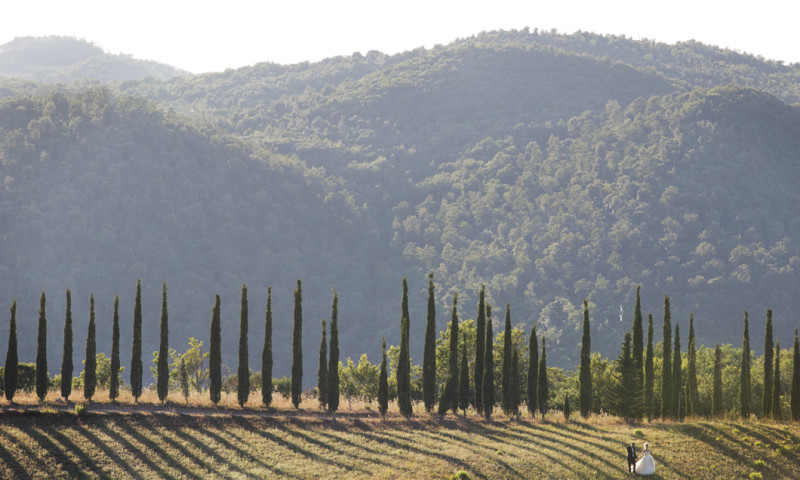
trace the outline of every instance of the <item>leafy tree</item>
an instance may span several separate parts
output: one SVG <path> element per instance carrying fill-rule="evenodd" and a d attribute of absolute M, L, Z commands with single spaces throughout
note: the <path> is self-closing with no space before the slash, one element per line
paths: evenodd
<path fill-rule="evenodd" d="M 491 316 L 491 307 L 488 303 L 486 306 L 486 324 L 484 366 L 482 403 L 483 405 L 483 414 L 488 421 L 491 417 L 495 403 L 494 396 L 494 365 L 493 342 L 489 340 L 493 338 L 493 326 Z"/>
<path fill-rule="evenodd" d="M 537 393 L 539 404 L 539 409 L 543 421 L 547 412 L 548 404 L 549 386 L 546 359 L 546 346 L 545 339 L 543 336 L 542 341 L 542 350 L 539 364 L 538 387 L 538 393 Z"/>
<path fill-rule="evenodd" d="M 643 376 L 644 358 L 644 341 L 643 320 L 641 308 L 641 300 L 640 295 L 641 285 L 637 285 L 636 292 L 636 299 L 632 331 L 632 341 L 633 371 L 634 377 L 636 381 L 635 386 L 636 391 L 640 392 L 644 392 L 644 380 Z M 581 408 L 583 413 L 583 405 Z"/>
<path fill-rule="evenodd" d="M 382 338 L 382 360 L 380 366 L 378 385 L 378 393 L 377 393 L 379 409 L 381 416 L 385 421 L 388 408 L 389 395 L 388 388 L 387 358 L 385 337 Z"/>
<path fill-rule="evenodd" d="M 401 307 L 401 326 L 399 363 L 397 371 L 397 380 L 398 406 L 401 414 L 409 419 L 412 413 L 412 407 L 410 395 L 410 389 L 411 385 L 410 376 L 410 367 L 409 334 L 410 324 L 408 305 L 408 291 L 407 280 L 404 276 L 403 281 L 403 289 Z"/>
<path fill-rule="evenodd" d="M 111 371 L 111 360 L 105 353 L 101 352 L 95 355 L 94 360 L 96 379 L 96 387 L 105 389 L 109 389 L 112 378 Z M 77 388 L 81 388 L 85 385 L 87 377 L 86 360 L 81 360 L 84 368 L 78 379 L 73 379 L 73 389 Z M 117 383 L 122 384 L 121 372 L 124 372 L 124 368 L 120 368 L 120 370 L 117 374 Z"/>
<path fill-rule="evenodd" d="M 338 323 L 338 295 L 335 290 L 332 306 L 330 332 L 329 362 L 328 367 L 328 381 L 327 402 L 329 411 L 335 415 L 336 410 L 338 409 L 340 396 L 339 362 Z"/>
<path fill-rule="evenodd" d="M 514 347 L 511 361 L 510 382 L 509 386 L 510 394 L 509 392 L 510 403 L 509 414 L 515 416 L 519 421 L 520 387 L 519 356 L 519 351 Z"/>
<path fill-rule="evenodd" d="M 120 363 L 119 340 L 120 331 L 119 330 L 119 296 L 116 294 L 114 302 L 114 308 L 112 330 L 112 343 L 110 369 L 110 378 L 109 397 L 113 403 L 119 395 L 119 388 L 120 384 L 119 380 L 119 376 L 121 369 Z"/>
<path fill-rule="evenodd" d="M 249 380 L 250 376 L 249 361 L 248 335 L 249 325 L 248 318 L 249 314 L 248 309 L 247 288 L 246 284 L 243 284 L 241 290 L 240 327 L 239 349 L 238 380 L 237 397 L 240 407 L 244 406 L 247 402 L 249 397 L 250 387 Z"/>
<path fill-rule="evenodd" d="M 162 282 L 162 305 L 160 325 L 160 333 L 159 354 L 157 368 L 157 392 L 159 400 L 162 404 L 166 401 L 169 388 L 169 368 L 168 364 L 169 356 L 169 339 L 167 299 L 167 289 L 166 282 Z"/>
<path fill-rule="evenodd" d="M 511 383 L 512 383 L 511 364 L 513 353 L 511 333 L 510 306 L 507 302 L 506 309 L 504 336 L 504 340 L 502 380 L 502 407 L 505 414 L 509 415 L 513 412 L 512 397 L 513 393 Z"/>
<path fill-rule="evenodd" d="M 209 356 L 209 352 L 202 352 L 203 342 L 191 336 L 188 343 L 190 345 L 184 353 L 180 353 L 176 350 L 172 348 L 169 349 L 169 389 L 182 389 L 181 378 L 181 364 L 182 362 L 187 372 L 189 386 L 194 389 L 200 394 L 209 382 L 210 369 L 205 368 L 205 363 Z M 151 369 L 154 375 L 158 375 L 159 352 L 154 352 L 153 362 L 157 367 Z M 235 378 L 235 383 L 238 383 L 238 374 Z"/>
<path fill-rule="evenodd" d="M 777 340 L 775 347 L 775 364 L 773 382 L 773 387 L 772 398 L 773 402 L 772 407 L 772 417 L 777 420 L 782 419 L 781 390 L 780 363 L 780 342 Z"/>
<path fill-rule="evenodd" d="M 565 419 L 568 423 L 571 415 L 571 409 L 569 399 L 569 395 L 568 393 L 565 397 L 563 410 L 563 414 Z"/>
<path fill-rule="evenodd" d="M 653 338 L 654 334 L 653 323 L 653 318 L 652 314 L 648 314 L 648 322 L 647 343 L 644 370 L 644 410 L 649 422 L 653 418 L 654 413 L 654 355 Z"/>
<path fill-rule="evenodd" d="M 762 401 L 762 414 L 765 418 L 770 416 L 772 412 L 773 373 L 774 373 L 773 358 L 774 353 L 773 348 L 773 335 L 772 310 L 768 308 L 766 320 L 764 348 L 764 385 Z"/>
<path fill-rule="evenodd" d="M 721 361 L 722 363 L 721 351 L 718 342 L 715 348 L 714 358 L 713 381 L 712 410 L 712 416 L 719 417 L 723 415 L 724 409 L 722 387 L 722 368 Z"/>
<path fill-rule="evenodd" d="M 592 406 L 592 387 L 591 364 L 591 340 L 588 302 L 584 299 L 584 310 L 583 333 L 581 345 L 580 368 L 579 380 L 580 386 L 580 396 L 579 400 L 581 417 L 588 418 L 591 412 Z M 634 322 L 634 339 L 636 330 L 636 322 Z M 637 289 L 637 306 L 638 304 L 638 287 Z M 639 318 L 640 323 L 639 327 L 641 328 L 641 318 Z"/>
<path fill-rule="evenodd" d="M 63 347 L 61 373 L 61 395 L 64 400 L 68 402 L 71 394 L 72 387 L 73 367 L 73 336 L 72 325 L 71 302 L 71 292 L 68 288 L 66 291 L 66 310 L 64 330 Z"/>
<path fill-rule="evenodd" d="M 538 403 L 537 397 L 538 393 L 538 365 L 539 361 L 538 340 L 535 325 L 532 325 L 529 341 L 529 360 L 527 386 L 527 407 L 532 417 L 535 416 Z"/>
<path fill-rule="evenodd" d="M 380 372 L 379 365 L 373 365 L 368 359 L 367 355 L 364 352 L 361 356 L 357 365 L 348 357 L 345 365 L 339 364 L 339 369 L 340 387 L 344 392 L 350 402 L 351 397 L 356 397 L 368 402 L 372 402 L 378 396 Z"/>
<path fill-rule="evenodd" d="M 436 396 L 436 309 L 434 293 L 433 273 L 429 273 L 429 277 L 427 307 L 427 318 L 423 358 L 423 400 L 426 412 L 431 413 L 435 404 Z"/>
<path fill-rule="evenodd" d="M 746 309 L 744 312 L 744 320 L 743 339 L 741 356 L 740 377 L 740 414 L 742 418 L 749 418 L 752 410 L 751 383 L 751 370 L 750 347 L 748 319 L 748 313 Z"/>
<path fill-rule="evenodd" d="M 301 282 L 298 278 L 296 290 L 294 292 L 294 312 L 293 335 L 292 379 L 292 387 L 291 391 L 292 403 L 296 409 L 298 408 L 302 398 L 302 378 L 303 374 L 302 355 L 302 287 Z"/>
<path fill-rule="evenodd" d="M 458 397 L 458 406 L 463 412 L 466 418 L 466 410 L 470 403 L 470 391 L 469 376 L 467 356 L 467 343 L 466 336 L 462 333 L 462 346 L 461 363 L 459 371 L 460 376 L 459 380 Z"/>
<path fill-rule="evenodd" d="M 672 367 L 673 377 L 672 385 L 673 389 L 673 404 L 671 408 L 676 418 L 680 418 L 684 416 L 681 412 L 682 410 L 682 403 L 685 404 L 685 400 L 682 396 L 682 383 L 681 366 L 682 364 L 680 342 L 679 325 L 680 324 L 676 323 L 675 330 L 673 354 L 673 363 Z"/>
<path fill-rule="evenodd" d="M 796 421 L 800 420 L 800 339 L 798 339 L 798 330 L 795 328 L 795 336 L 793 354 L 793 369 L 791 393 L 791 412 L 792 420 Z"/>
<path fill-rule="evenodd" d="M 265 318 L 265 326 L 264 343 L 262 353 L 262 366 L 261 370 L 262 376 L 262 384 L 261 388 L 262 398 L 262 403 L 267 407 L 271 406 L 273 385 L 272 384 L 272 369 L 273 365 L 272 352 L 272 310 L 271 287 L 268 287 L 267 292 L 268 293 Z"/>
<path fill-rule="evenodd" d="M 664 317 L 662 333 L 663 335 L 661 393 L 661 414 L 662 418 L 670 418 L 674 416 L 673 405 L 674 394 L 672 385 L 673 377 L 671 365 L 672 361 L 672 353 L 671 349 L 672 341 L 671 337 L 672 333 L 671 321 L 670 304 L 669 296 L 665 295 L 664 300 Z"/>
<path fill-rule="evenodd" d="M 696 340 L 694 330 L 694 322 L 693 313 L 690 313 L 689 320 L 689 328 L 687 354 L 687 369 L 686 392 L 686 414 L 690 416 L 697 415 L 699 403 L 697 377 L 696 352 Z"/>
<path fill-rule="evenodd" d="M 479 295 L 478 310 L 476 320 L 476 342 L 474 370 L 473 376 L 475 387 L 475 406 L 478 413 L 482 413 L 482 396 L 483 390 L 482 385 L 484 364 L 485 338 L 485 325 L 486 321 L 485 312 L 485 285 L 482 284 Z"/>
<path fill-rule="evenodd" d="M 85 353 L 85 377 L 83 385 L 83 391 L 84 397 L 87 401 L 91 401 L 96 389 L 97 382 L 96 345 L 96 325 L 95 316 L 94 299 L 93 294 L 90 297 L 90 314 Z"/>
<path fill-rule="evenodd" d="M 141 279 L 137 279 L 133 321 L 133 331 L 132 354 L 130 379 L 132 396 L 137 403 L 142 391 L 142 372 L 143 368 L 142 361 L 142 317 L 141 294 Z"/>
<path fill-rule="evenodd" d="M 326 408 L 327 402 L 327 390 L 328 386 L 327 373 L 327 365 L 328 359 L 326 331 L 327 327 L 325 319 L 321 319 L 321 341 L 319 349 L 318 370 L 318 398 L 320 406 L 322 409 Z"/>
<path fill-rule="evenodd" d="M 221 398 L 222 377 L 221 342 L 221 301 L 218 293 L 215 297 L 215 302 L 212 311 L 212 316 L 210 330 L 209 372 L 209 391 L 210 399 L 214 405 L 217 405 Z M 262 383 L 264 380 L 264 373 L 262 370 Z"/>
<path fill-rule="evenodd" d="M 184 396 L 186 402 L 188 405 L 189 387 L 189 381 L 188 374 L 185 363 L 183 358 L 181 358 L 180 367 L 180 376 L 181 390 Z"/>
<path fill-rule="evenodd" d="M 13 398 L 17 389 L 19 368 L 17 347 L 16 320 L 16 300 L 14 300 L 10 308 L 10 317 L 8 345 L 3 376 L 4 386 L 4 392 L 6 399 L 13 404 Z"/>
<path fill-rule="evenodd" d="M 47 370 L 47 344 L 46 340 L 47 336 L 46 303 L 45 293 L 43 291 L 40 298 L 40 305 L 38 327 L 36 366 L 36 392 L 40 402 L 43 402 L 48 390 L 49 378 Z"/>

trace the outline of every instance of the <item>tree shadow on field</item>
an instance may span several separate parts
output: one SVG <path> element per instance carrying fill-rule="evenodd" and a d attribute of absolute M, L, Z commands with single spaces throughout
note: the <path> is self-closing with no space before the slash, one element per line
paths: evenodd
<path fill-rule="evenodd" d="M 772 438 L 763 433 L 738 425 L 727 425 L 732 428 L 736 428 L 741 432 L 765 444 L 763 453 L 768 453 L 771 457 L 777 449 L 765 445 L 781 445 L 777 440 L 786 440 L 787 435 L 794 444 L 794 436 L 787 432 L 768 426 L 763 426 L 764 429 L 771 430 Z M 776 477 L 783 478 L 791 478 L 800 467 L 800 458 L 796 455 L 789 454 L 780 456 L 778 461 L 768 461 L 768 469 L 776 472 Z M 732 443 L 740 445 L 745 451 L 750 453 L 753 458 L 746 456 L 739 455 L 738 461 L 749 463 L 757 459 L 760 452 L 738 438 L 733 437 L 730 433 L 722 429 L 715 425 L 706 424 L 705 426 L 715 437 L 723 437 Z M 780 433 L 787 434 L 781 438 Z M 760 460 L 767 460 L 764 457 Z"/>
<path fill-rule="evenodd" d="M 32 459 L 36 457 L 32 456 L 28 449 L 21 446 L 0 428 L 0 435 L 6 439 L 0 441 L 0 458 L 5 466 L 13 472 L 13 478 L 22 479 L 28 479 L 32 478 L 26 469 L 15 459 L 13 452 L 10 451 L 4 446 L 13 444 L 22 450 L 25 455 Z"/>
<path fill-rule="evenodd" d="M 464 469 L 469 469 L 470 467 L 467 463 L 460 459 L 443 453 L 422 449 L 409 443 L 405 440 L 396 435 L 391 434 L 390 431 L 383 431 L 379 433 L 366 431 L 358 431 L 353 433 L 366 439 L 376 443 L 380 443 L 395 449 L 410 451 L 428 457 L 434 457 L 452 464 Z"/>
<path fill-rule="evenodd" d="M 79 434 L 81 435 L 95 447 L 116 464 L 124 468 L 126 475 L 138 479 L 143 478 L 141 474 L 135 471 L 132 466 L 117 453 L 101 440 L 91 431 L 79 424 L 76 429 Z"/>
<path fill-rule="evenodd" d="M 126 449 L 131 455 L 140 460 L 153 472 L 160 478 L 168 478 L 171 476 L 160 466 L 155 463 L 150 457 L 147 452 L 142 450 L 131 443 L 118 432 L 114 431 L 105 423 L 98 423 L 97 428 L 119 445 Z"/>
<path fill-rule="evenodd" d="M 38 443 L 40 447 L 46 451 L 48 455 L 58 463 L 70 478 L 87 479 L 93 478 L 87 474 L 84 467 L 88 467 L 97 475 L 101 475 L 94 464 L 82 451 L 80 456 L 83 465 L 79 465 L 72 460 L 64 449 L 58 445 L 51 439 L 37 428 L 32 428 L 27 431 L 28 435 Z"/>
<path fill-rule="evenodd" d="M 187 470 L 179 461 L 168 454 L 162 446 L 146 436 L 138 430 L 131 426 L 131 422 L 117 422 L 116 425 L 124 431 L 131 437 L 147 448 L 147 453 L 154 453 L 162 459 L 166 464 L 187 477 L 198 480 L 202 480 L 202 478 L 196 474 Z M 157 428 L 148 423 L 142 422 L 141 427 L 152 432 L 157 432 Z M 159 434 L 160 439 L 165 439 L 164 435 Z"/>
<path fill-rule="evenodd" d="M 330 433 L 324 430 L 321 430 L 317 432 L 320 436 L 324 437 L 332 442 L 343 444 L 359 451 L 370 453 L 363 445 L 359 445 L 345 438 Z M 390 468 L 394 467 L 396 465 L 377 458 L 367 457 L 359 457 L 361 458 L 375 464 Z"/>

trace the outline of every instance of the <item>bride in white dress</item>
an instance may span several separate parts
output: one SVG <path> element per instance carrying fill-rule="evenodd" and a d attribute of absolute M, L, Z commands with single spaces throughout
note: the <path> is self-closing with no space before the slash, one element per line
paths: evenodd
<path fill-rule="evenodd" d="M 644 448 L 642 452 L 643 454 L 642 458 L 637 461 L 635 467 L 635 473 L 642 475 L 650 475 L 654 474 L 655 470 L 655 463 L 650 451 L 649 443 L 645 443 Z"/>

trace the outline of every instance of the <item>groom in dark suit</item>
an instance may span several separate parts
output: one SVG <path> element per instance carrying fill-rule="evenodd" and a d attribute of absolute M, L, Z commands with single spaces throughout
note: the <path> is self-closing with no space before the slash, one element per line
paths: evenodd
<path fill-rule="evenodd" d="M 632 441 L 627 447 L 627 455 L 628 469 L 629 473 L 635 473 L 635 466 L 637 458 L 636 450 L 635 445 Z"/>

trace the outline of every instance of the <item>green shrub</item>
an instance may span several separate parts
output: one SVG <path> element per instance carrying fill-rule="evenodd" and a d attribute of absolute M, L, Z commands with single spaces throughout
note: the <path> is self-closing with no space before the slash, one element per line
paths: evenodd
<path fill-rule="evenodd" d="M 635 430 L 634 431 L 634 436 L 638 438 L 640 438 L 644 437 L 644 434 L 642 430 L 641 429 L 637 429 Z"/>
<path fill-rule="evenodd" d="M 753 466 L 757 468 L 761 468 L 765 467 L 766 464 L 764 460 L 760 459 L 753 461 Z"/>
<path fill-rule="evenodd" d="M 472 480 L 472 477 L 465 471 L 461 470 L 451 475 L 453 476 L 450 476 L 449 480 Z"/>
<path fill-rule="evenodd" d="M 759 480 L 763 478 L 761 473 L 759 472 L 753 472 L 749 474 L 749 476 L 750 480 Z"/>
<path fill-rule="evenodd" d="M 291 386 L 292 388 L 291 380 L 285 376 L 280 379 L 273 379 L 273 384 L 275 391 L 283 397 L 288 399 L 291 395 Z"/>
<path fill-rule="evenodd" d="M 75 414 L 80 417 L 85 415 L 88 414 L 88 410 L 87 412 L 85 405 L 81 403 L 77 403 L 74 408 Z"/>

